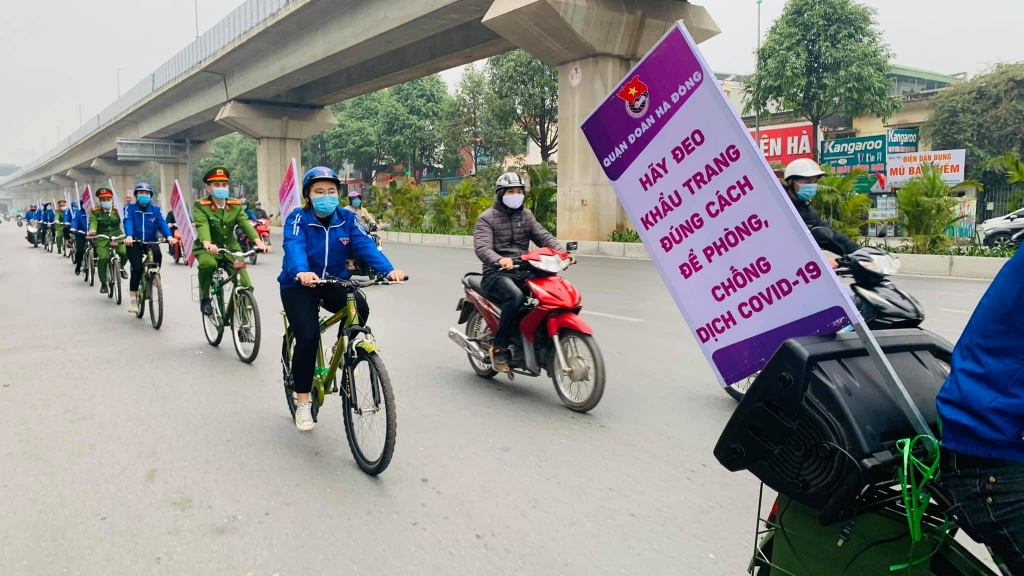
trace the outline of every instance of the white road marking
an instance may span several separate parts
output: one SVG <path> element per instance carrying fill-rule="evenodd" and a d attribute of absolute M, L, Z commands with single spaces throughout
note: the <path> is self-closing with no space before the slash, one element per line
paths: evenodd
<path fill-rule="evenodd" d="M 936 308 L 936 310 L 947 312 L 962 314 L 969 314 L 970 312 L 966 310 L 954 309 L 940 308 Z"/>
<path fill-rule="evenodd" d="M 605 313 L 586 310 L 583 310 L 582 313 L 585 314 L 603 317 L 618 320 L 629 322 L 641 323 L 645 320 L 636 318 Z"/>

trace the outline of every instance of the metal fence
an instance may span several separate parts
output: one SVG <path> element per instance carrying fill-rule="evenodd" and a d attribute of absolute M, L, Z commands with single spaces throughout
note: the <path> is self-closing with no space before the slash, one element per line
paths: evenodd
<path fill-rule="evenodd" d="M 184 75 L 200 68 L 202 63 L 244 35 L 273 17 L 285 7 L 304 0 L 246 0 L 243 4 L 158 68 L 124 93 L 115 101 L 50 150 L 20 169 L 11 178 L 16 178 L 50 160 L 129 110 L 160 89 Z"/>
<path fill-rule="evenodd" d="M 978 194 L 976 218 L 979 223 L 985 220 L 1002 216 L 1024 206 L 1020 204 L 1024 196 L 1024 185 L 1003 185 L 1001 186 L 988 186 Z"/>

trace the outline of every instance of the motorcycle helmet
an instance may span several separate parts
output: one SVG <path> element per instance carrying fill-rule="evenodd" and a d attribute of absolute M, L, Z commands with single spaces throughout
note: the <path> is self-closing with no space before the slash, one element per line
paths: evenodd
<path fill-rule="evenodd" d="M 525 188 L 525 183 L 519 174 L 512 172 L 501 174 L 496 183 L 496 190 L 499 198 L 504 194 L 504 190 L 508 188 Z"/>
<path fill-rule="evenodd" d="M 135 186 L 134 191 L 134 195 L 137 197 L 140 192 L 145 192 L 151 195 L 153 194 L 153 189 L 150 184 L 145 182 L 141 182 Z"/>
<path fill-rule="evenodd" d="M 319 166 L 311 169 L 304 175 L 302 186 L 302 191 L 304 196 L 308 196 L 310 187 L 312 183 L 325 180 L 334 182 L 336 186 L 340 187 L 341 183 L 340 179 L 334 170 L 326 167 Z"/>
<path fill-rule="evenodd" d="M 784 172 L 783 179 L 787 182 L 795 178 L 810 178 L 823 176 L 825 173 L 815 161 L 807 158 L 802 158 L 792 161 L 786 168 Z"/>

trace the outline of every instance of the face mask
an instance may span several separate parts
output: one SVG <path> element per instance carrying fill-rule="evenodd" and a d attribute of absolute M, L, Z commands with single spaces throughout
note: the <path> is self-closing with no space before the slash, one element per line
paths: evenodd
<path fill-rule="evenodd" d="M 111 209 L 113 204 L 111 201 L 101 201 L 100 204 L 102 209 L 107 210 Z"/>
<path fill-rule="evenodd" d="M 229 198 L 230 194 L 230 188 L 213 188 L 212 194 L 216 199 L 221 200 L 225 200 Z"/>
<path fill-rule="evenodd" d="M 356 207 L 359 207 L 361 204 L 361 200 L 357 198 L 357 199 L 352 200 L 351 204 Z"/>
<path fill-rule="evenodd" d="M 151 200 L 151 196 L 146 194 L 141 194 L 137 196 L 137 201 L 139 205 L 145 206 L 149 204 Z"/>
<path fill-rule="evenodd" d="M 334 195 L 319 196 L 321 197 L 312 198 L 312 204 L 315 211 L 324 216 L 332 214 L 336 210 L 340 203 L 338 196 Z"/>
<path fill-rule="evenodd" d="M 509 208 L 514 210 L 518 209 L 523 205 L 525 198 L 525 194 L 505 194 L 502 198 L 502 202 Z"/>
<path fill-rule="evenodd" d="M 818 183 L 812 184 L 800 184 L 796 195 L 799 200 L 806 202 L 811 200 L 816 194 L 818 187 Z"/>

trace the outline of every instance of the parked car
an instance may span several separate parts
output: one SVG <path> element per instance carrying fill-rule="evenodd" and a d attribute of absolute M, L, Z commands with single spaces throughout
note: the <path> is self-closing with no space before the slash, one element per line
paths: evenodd
<path fill-rule="evenodd" d="M 1013 235 L 1020 231 L 1024 231 L 1024 208 L 1022 208 L 1003 216 L 986 220 L 976 227 L 977 234 L 984 245 L 991 247 L 1001 246 L 1009 243 Z"/>

